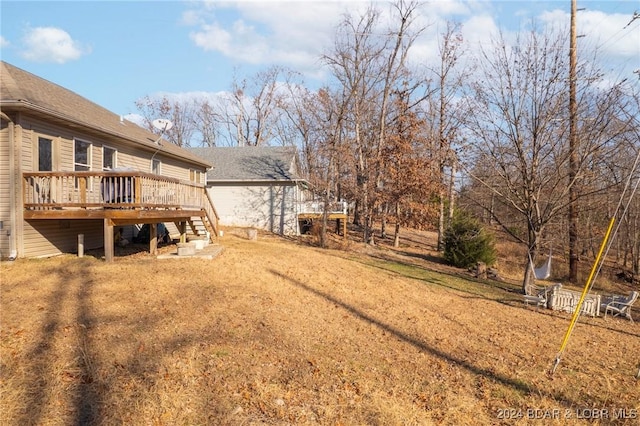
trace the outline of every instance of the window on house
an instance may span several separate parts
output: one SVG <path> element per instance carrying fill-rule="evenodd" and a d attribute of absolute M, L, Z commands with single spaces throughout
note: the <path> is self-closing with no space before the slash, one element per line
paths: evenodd
<path fill-rule="evenodd" d="M 201 173 L 199 170 L 191 169 L 190 170 L 190 181 L 198 183 L 201 183 Z"/>
<path fill-rule="evenodd" d="M 103 146 L 103 170 L 107 171 L 112 169 L 116 167 L 117 162 L 116 164 L 117 150 L 111 147 Z"/>
<path fill-rule="evenodd" d="M 152 161 L 151 168 L 151 172 L 155 174 L 161 174 L 161 161 L 157 159 L 153 159 Z"/>
<path fill-rule="evenodd" d="M 53 157 L 52 146 L 53 144 L 51 139 L 40 137 L 38 140 L 38 171 L 53 171 Z"/>
<path fill-rule="evenodd" d="M 91 171 L 91 144 L 87 142 L 79 140 L 74 140 L 74 171 Z M 90 191 L 92 186 L 92 181 L 91 177 L 87 178 L 75 178 L 75 185 L 76 189 L 81 188 L 81 184 L 80 179 L 86 179 L 82 181 Z"/>
<path fill-rule="evenodd" d="M 91 144 L 87 142 L 79 140 L 75 140 L 74 151 L 74 171 L 91 171 Z"/>

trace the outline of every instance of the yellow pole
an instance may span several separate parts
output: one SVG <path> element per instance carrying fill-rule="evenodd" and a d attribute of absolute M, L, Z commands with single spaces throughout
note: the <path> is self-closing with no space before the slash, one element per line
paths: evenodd
<path fill-rule="evenodd" d="M 611 234 L 612 229 L 615 221 L 615 217 L 612 217 L 598 253 L 578 303 L 573 314 L 573 316 L 568 329 L 565 335 L 551 371 L 551 374 L 553 374 L 560 362 L 562 354 L 566 348 L 570 336 L 577 322 L 577 320 L 581 312 L 584 300 L 589 290 L 590 289 L 603 253 Z"/>

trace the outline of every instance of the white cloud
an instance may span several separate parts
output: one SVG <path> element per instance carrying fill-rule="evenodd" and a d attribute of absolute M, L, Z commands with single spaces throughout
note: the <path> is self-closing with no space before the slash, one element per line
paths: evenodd
<path fill-rule="evenodd" d="M 52 62 L 61 64 L 69 61 L 78 59 L 84 54 L 90 52 L 90 49 L 84 47 L 78 42 L 72 39 L 70 35 L 65 31 L 61 29 L 53 27 L 37 27 L 35 28 L 29 28 L 23 38 L 24 50 L 21 55 L 28 60 L 38 62 Z"/>
<path fill-rule="evenodd" d="M 622 14 L 615 14 L 607 15 L 601 12 L 596 11 L 594 12 L 580 12 L 578 23 L 584 30 L 580 32 L 588 39 L 592 39 L 597 48 L 602 50 L 608 54 L 630 58 L 636 58 L 640 57 L 640 27 L 638 22 L 632 25 L 627 26 L 631 19 L 631 14 L 626 15 Z M 597 27 L 597 31 L 592 30 Z"/>
<path fill-rule="evenodd" d="M 198 3 L 198 7 L 189 9 L 183 14 L 181 22 L 194 28 L 190 35 L 195 44 L 206 51 L 216 52 L 236 62 L 257 65 L 276 64 L 291 67 L 309 76 L 317 78 L 323 75 L 320 56 L 332 50 L 337 26 L 346 13 L 361 14 L 372 4 L 369 0 L 356 1 L 298 0 L 283 2 L 238 1 L 233 3 L 211 1 Z M 438 32 L 445 28 L 447 19 L 464 19 L 482 16 L 487 7 L 484 1 L 433 0 L 418 6 L 415 26 L 427 28 L 414 46 L 411 61 L 415 63 L 437 56 L 437 41 L 440 37 Z M 380 12 L 382 26 L 390 23 L 393 6 L 388 2 L 372 2 Z M 473 25 L 473 29 L 492 30 L 496 28 L 495 22 L 483 27 Z"/>
<path fill-rule="evenodd" d="M 578 57 L 588 60 L 594 58 L 606 74 L 605 78 L 615 82 L 623 78 L 635 78 L 632 71 L 638 67 L 638 58 L 640 58 L 640 23 L 637 21 L 629 25 L 633 14 L 607 13 L 596 10 L 585 10 L 577 12 L 576 25 L 578 37 Z M 570 14 L 563 11 L 554 10 L 541 14 L 540 18 L 545 24 L 558 28 L 569 28 Z"/>
<path fill-rule="evenodd" d="M 196 45 L 209 52 L 216 52 L 240 64 L 263 65 L 277 64 L 290 67 L 312 77 L 321 77 L 324 69 L 319 61 L 320 55 L 331 51 L 337 26 L 346 12 L 360 13 L 370 5 L 369 1 L 310 0 L 306 1 L 298 0 L 282 2 L 266 1 L 240 1 L 232 2 L 201 1 L 183 14 L 182 23 L 192 27 L 191 38 Z M 507 42 L 513 41 L 517 31 L 530 29 L 532 25 L 543 31 L 547 28 L 568 29 L 569 23 L 568 7 L 544 10 L 544 4 L 536 6 L 536 2 L 502 2 L 479 0 L 432 0 L 419 5 L 415 25 L 425 29 L 414 45 L 409 59 L 413 65 L 437 61 L 439 41 L 448 21 L 459 22 L 462 26 L 462 32 L 466 47 L 472 52 L 489 47 L 500 31 Z M 617 14 L 586 10 L 579 12 L 578 21 L 579 33 L 586 35 L 579 40 L 586 54 L 597 49 L 600 63 L 619 68 L 622 60 L 630 68 L 640 55 L 640 30 L 638 22 L 623 31 L 623 27 L 630 21 L 631 15 Z M 389 22 L 392 7 L 389 2 L 373 2 L 380 11 L 383 25 Z M 626 69 L 619 72 L 627 75 Z"/>
<path fill-rule="evenodd" d="M 2 36 L 0 36 L 0 48 L 5 48 L 9 46 L 10 44 L 11 43 Z"/>
<path fill-rule="evenodd" d="M 133 113 L 129 114 L 127 114 L 123 116 L 124 119 L 129 121 L 141 127 L 146 128 L 145 126 L 145 122 L 144 117 L 139 114 Z"/>
<path fill-rule="evenodd" d="M 324 52 L 331 42 L 335 27 L 346 9 L 346 2 L 314 1 L 312 2 L 283 2 L 241 2 L 231 5 L 227 3 L 220 4 L 202 3 L 200 9 L 186 11 L 182 17 L 182 22 L 196 27 L 189 35 L 196 45 L 207 51 L 219 52 L 230 59 L 249 64 L 276 64 L 293 67 L 303 71 L 316 70 L 318 57 Z"/>

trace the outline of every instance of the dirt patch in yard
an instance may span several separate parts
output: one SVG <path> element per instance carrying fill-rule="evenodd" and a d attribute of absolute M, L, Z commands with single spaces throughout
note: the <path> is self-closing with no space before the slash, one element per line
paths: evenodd
<path fill-rule="evenodd" d="M 107 263 L 94 256 L 15 261 L 1 264 L 0 424 L 345 424 L 391 425 L 400 424 L 636 424 L 640 415 L 640 382 L 634 377 L 640 367 L 640 325 L 616 318 L 581 318 L 555 375 L 548 374 L 570 320 L 570 315 L 524 307 L 517 280 L 477 281 L 470 274 L 439 263 L 428 234 L 416 233 L 397 251 L 381 245 L 374 248 L 335 239 L 341 249 L 322 250 L 306 243 L 261 234 L 255 242 L 230 229 L 220 241 L 225 249 L 215 260 L 188 259 L 158 260 L 142 252 Z"/>

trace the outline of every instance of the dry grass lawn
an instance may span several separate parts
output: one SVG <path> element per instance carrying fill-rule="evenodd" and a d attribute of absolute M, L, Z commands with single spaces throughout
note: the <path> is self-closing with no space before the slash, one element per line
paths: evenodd
<path fill-rule="evenodd" d="M 323 250 L 293 241 L 262 235 L 254 242 L 228 231 L 221 241 L 226 250 L 216 259 L 158 260 L 147 255 L 119 256 L 111 265 L 91 256 L 18 261 L 1 264 L 0 425 L 118 425 L 245 425 L 324 424 L 329 425 L 638 424 L 640 416 L 640 381 L 635 378 L 640 363 L 640 324 L 617 318 L 581 318 L 555 375 L 548 374 L 570 320 L 570 315 L 525 307 L 514 283 L 478 281 L 463 273 L 432 262 L 419 250 L 364 249 L 355 243 L 340 250 Z M 578 417 L 603 417 L 594 421 Z"/>

